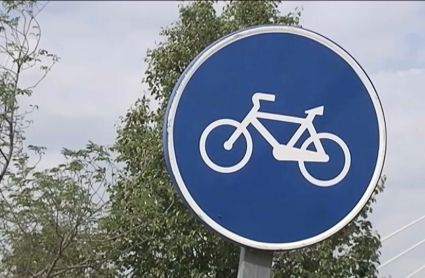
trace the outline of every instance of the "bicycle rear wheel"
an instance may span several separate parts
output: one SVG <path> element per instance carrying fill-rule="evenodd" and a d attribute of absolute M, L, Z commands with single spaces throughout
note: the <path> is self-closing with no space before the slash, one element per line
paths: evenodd
<path fill-rule="evenodd" d="M 234 165 L 230 166 L 223 166 L 219 165 L 212 161 L 208 155 L 206 148 L 206 142 L 210 132 L 216 128 L 223 126 L 231 126 L 237 128 L 240 126 L 240 123 L 234 120 L 230 119 L 221 119 L 211 123 L 211 124 L 206 127 L 201 136 L 199 144 L 200 152 L 202 158 L 207 165 L 213 170 L 217 172 L 224 173 L 232 173 L 237 171 L 244 167 L 249 160 L 252 154 L 253 148 L 252 139 L 247 129 L 242 130 L 242 134 L 245 139 L 246 143 L 246 149 L 245 153 L 243 157 L 239 162 Z M 233 149 L 226 150 L 224 147 L 224 141 L 223 144 L 223 149 L 227 151 L 231 151 Z"/>

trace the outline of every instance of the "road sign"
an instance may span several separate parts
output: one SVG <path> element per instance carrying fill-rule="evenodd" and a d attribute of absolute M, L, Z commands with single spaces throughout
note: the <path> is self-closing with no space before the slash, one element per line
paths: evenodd
<path fill-rule="evenodd" d="M 266 250 L 288 250 L 310 245 L 330 237 L 350 222 L 366 204 L 376 186 L 382 170 L 386 148 L 386 131 L 383 111 L 375 89 L 363 69 L 346 51 L 325 37 L 305 29 L 278 25 L 266 25 L 248 28 L 229 35 L 213 43 L 195 58 L 181 76 L 171 96 L 164 122 L 164 150 L 168 171 L 179 194 L 190 210 L 211 229 L 228 239 L 248 247 Z"/>

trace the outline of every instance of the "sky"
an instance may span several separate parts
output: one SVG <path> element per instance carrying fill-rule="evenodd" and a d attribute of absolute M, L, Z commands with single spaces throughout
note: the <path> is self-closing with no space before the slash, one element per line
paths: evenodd
<path fill-rule="evenodd" d="M 60 56 L 61 61 L 35 91 L 30 103 L 39 105 L 39 110 L 30 116 L 34 123 L 26 133 L 29 144 L 45 146 L 48 150 L 39 167 L 50 167 L 62 162 L 60 152 L 63 147 L 74 149 L 81 148 L 90 140 L 100 144 L 112 144 L 115 138 L 116 124 L 146 88 L 141 82 L 146 66 L 144 60 L 147 49 L 155 47 L 155 43 L 161 40 L 159 34 L 160 28 L 169 25 L 178 19 L 178 2 L 165 1 L 151 2 L 79 2 L 51 2 L 40 15 L 38 19 L 42 27 L 41 47 Z M 374 227 L 384 236 L 425 214 L 424 198 L 425 194 L 423 163 L 425 130 L 421 125 L 425 118 L 425 3 L 421 1 L 403 2 L 371 2 L 367 1 L 351 2 L 297 2 L 282 3 L 281 10 L 285 13 L 292 11 L 298 6 L 303 6 L 301 21 L 303 27 L 316 31 L 334 40 L 352 54 L 369 75 L 377 90 L 383 105 L 387 122 L 388 136 L 388 149 L 384 172 L 388 176 L 385 192 L 379 196 L 372 217 Z M 425 264 L 425 244 L 381 269 L 380 277 L 404 278 Z M 424 238 L 425 225 L 424 221 L 383 243 L 381 262 L 385 262 Z M 424 277 L 425 271 L 413 277 Z M 34 77 L 30 74 L 25 77 L 29 80 Z"/>

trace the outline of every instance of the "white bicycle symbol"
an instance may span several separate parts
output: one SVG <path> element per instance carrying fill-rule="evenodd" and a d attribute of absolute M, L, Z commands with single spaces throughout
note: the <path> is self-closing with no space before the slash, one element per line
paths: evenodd
<path fill-rule="evenodd" d="M 237 171 L 244 167 L 252 155 L 253 147 L 252 139 L 247 127 L 251 123 L 270 145 L 273 149 L 273 155 L 276 160 L 281 161 L 297 161 L 302 175 L 311 183 L 317 186 L 326 187 L 332 186 L 343 180 L 350 168 L 351 158 L 349 149 L 344 141 L 336 135 L 329 133 L 317 133 L 313 123 L 316 114 L 322 116 L 324 111 L 324 106 L 320 106 L 306 111 L 307 117 L 301 118 L 291 116 L 260 112 L 260 100 L 265 101 L 275 101 L 275 95 L 264 93 L 255 93 L 252 97 L 253 107 L 241 123 L 231 119 L 220 119 L 213 122 L 206 127 L 201 136 L 200 141 L 200 154 L 206 164 L 212 169 L 221 173 L 232 173 Z M 227 125 L 237 128 L 226 142 L 224 142 L 224 149 L 230 151 L 238 138 L 243 135 L 246 141 L 246 153 L 240 162 L 233 166 L 225 167 L 215 164 L 209 157 L 206 151 L 206 141 L 208 136 L 213 129 Z M 345 161 L 342 171 L 335 177 L 329 180 L 320 180 L 309 174 L 305 166 L 304 162 L 318 162 L 325 163 L 329 161 L 329 157 L 326 153 L 321 142 L 322 139 L 328 139 L 333 141 L 339 145 L 343 152 Z M 301 124 L 300 126 L 286 145 L 280 144 L 258 119 L 264 119 Z M 293 147 L 307 128 L 311 137 L 306 139 L 300 148 Z M 312 142 L 314 144 L 316 151 L 312 151 L 307 149 Z"/>

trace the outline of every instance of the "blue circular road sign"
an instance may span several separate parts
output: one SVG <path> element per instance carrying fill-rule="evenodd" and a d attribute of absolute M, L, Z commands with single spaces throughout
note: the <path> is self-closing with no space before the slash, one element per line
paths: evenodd
<path fill-rule="evenodd" d="M 267 250 L 288 250 L 310 245 L 326 239 L 347 225 L 363 208 L 372 194 L 381 174 L 386 150 L 386 127 L 382 108 L 375 89 L 361 66 L 341 47 L 319 34 L 300 28 L 277 25 L 254 26 L 231 34 L 215 42 L 196 57 L 181 76 L 171 96 L 164 124 L 164 151 L 168 170 L 178 192 L 190 210 L 209 227 L 221 235 L 241 245 Z"/>

